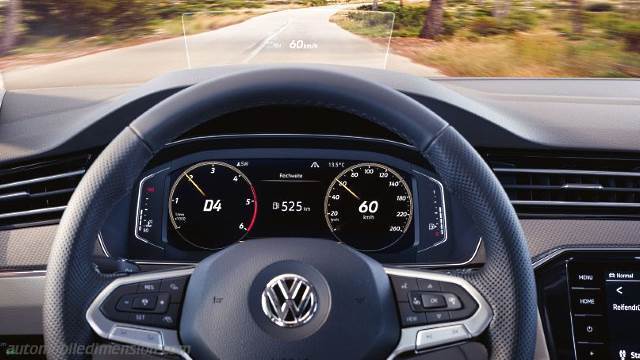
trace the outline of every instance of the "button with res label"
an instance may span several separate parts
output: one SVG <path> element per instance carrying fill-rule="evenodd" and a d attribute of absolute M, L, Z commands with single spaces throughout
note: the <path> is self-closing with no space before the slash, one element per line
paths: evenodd
<path fill-rule="evenodd" d="M 156 292 L 160 291 L 160 286 L 161 282 L 162 281 L 159 280 L 155 281 L 151 281 L 143 282 L 138 284 L 138 292 L 142 293 L 145 292 Z"/>

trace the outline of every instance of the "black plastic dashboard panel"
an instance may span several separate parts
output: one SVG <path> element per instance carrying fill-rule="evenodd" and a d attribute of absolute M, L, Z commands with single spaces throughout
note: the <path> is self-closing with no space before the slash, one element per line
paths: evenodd
<path fill-rule="evenodd" d="M 640 151 L 640 144 L 637 140 L 640 128 L 636 117 L 640 103 L 640 81 L 619 79 L 425 79 L 404 74 L 372 69 L 318 65 L 313 68 L 326 68 L 358 76 L 390 86 L 413 97 L 431 108 L 455 127 L 474 145 L 480 147 L 526 148 L 535 149 L 565 148 L 607 151 Z M 174 92 L 202 81 L 230 74 L 248 66 L 226 66 L 173 72 L 141 85 L 122 95 L 110 89 L 80 87 L 76 88 L 9 91 L 5 96 L 0 114 L 0 163 L 42 156 L 53 156 L 105 145 L 125 126 L 141 113 Z M 601 121 L 613 118 L 617 121 Z"/>

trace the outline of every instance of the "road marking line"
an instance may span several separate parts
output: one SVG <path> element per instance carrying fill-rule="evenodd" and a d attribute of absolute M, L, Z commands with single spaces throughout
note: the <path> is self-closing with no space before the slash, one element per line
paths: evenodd
<path fill-rule="evenodd" d="M 246 64 L 254 58 L 259 52 L 263 50 L 266 45 L 274 38 L 276 37 L 286 29 L 289 25 L 291 21 L 291 19 L 289 16 L 286 24 L 285 24 L 279 29 L 267 37 L 241 62 L 244 64 Z"/>

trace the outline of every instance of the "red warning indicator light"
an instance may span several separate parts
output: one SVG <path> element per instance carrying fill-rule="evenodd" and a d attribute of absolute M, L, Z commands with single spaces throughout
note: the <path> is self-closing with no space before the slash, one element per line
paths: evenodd
<path fill-rule="evenodd" d="M 150 186 L 146 188 L 146 192 L 149 193 L 154 193 L 156 189 L 155 190 L 155 186 Z"/>

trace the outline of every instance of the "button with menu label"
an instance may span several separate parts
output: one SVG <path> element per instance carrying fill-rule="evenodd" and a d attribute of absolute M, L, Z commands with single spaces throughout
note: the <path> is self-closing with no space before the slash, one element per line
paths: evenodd
<path fill-rule="evenodd" d="M 594 267 L 577 266 L 573 265 L 569 272 L 570 279 L 569 279 L 571 287 L 582 287 L 597 288 L 601 287 L 602 279 L 602 274 L 598 271 L 592 268 Z"/>

